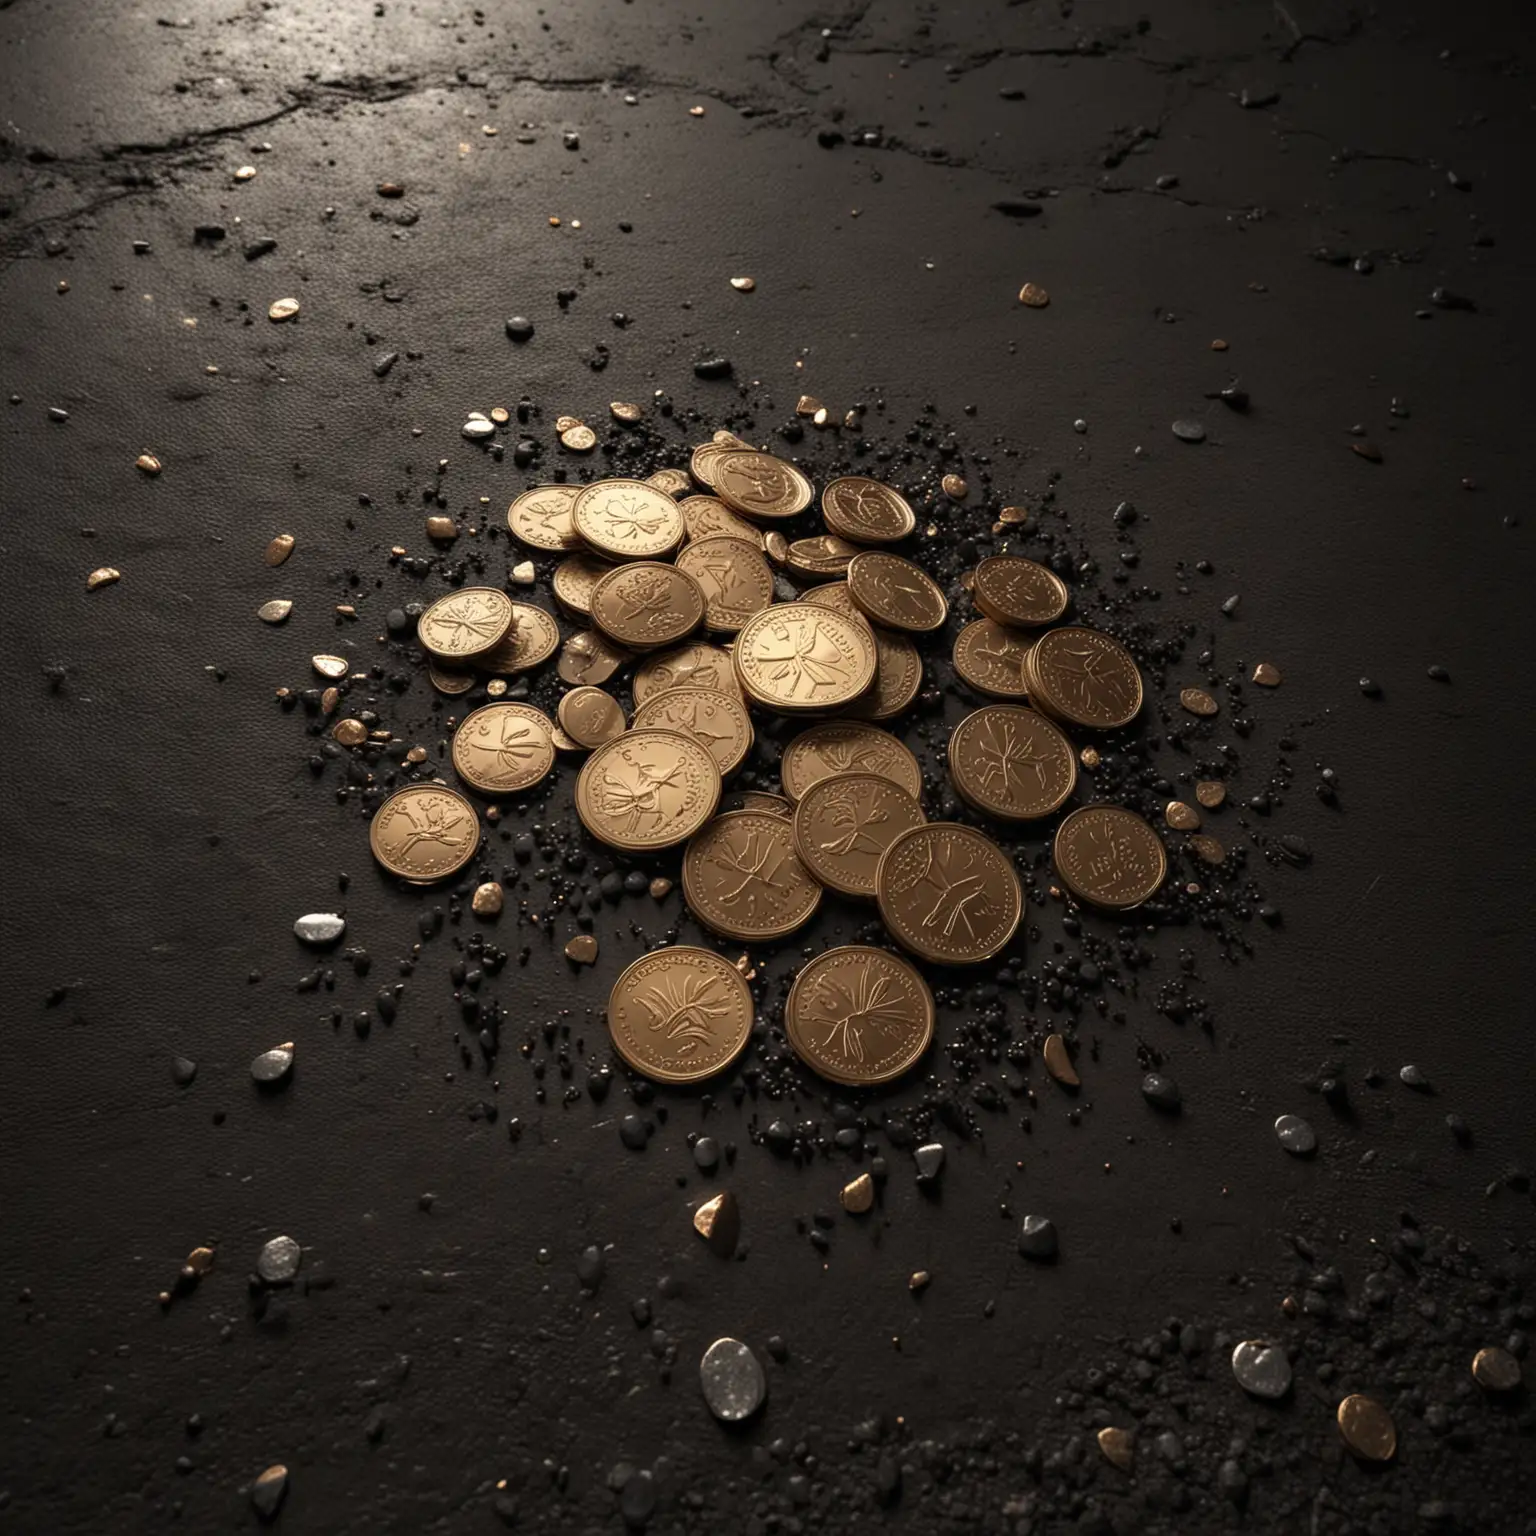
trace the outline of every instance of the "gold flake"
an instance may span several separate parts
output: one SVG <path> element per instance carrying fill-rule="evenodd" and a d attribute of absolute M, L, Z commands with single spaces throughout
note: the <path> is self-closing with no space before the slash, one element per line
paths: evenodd
<path fill-rule="evenodd" d="M 136 467 L 147 475 L 152 476 L 160 475 L 162 468 L 162 464 L 158 457 L 151 453 L 140 454 L 135 461 Z"/>
<path fill-rule="evenodd" d="M 502 911 L 504 903 L 504 889 L 497 881 L 488 881 L 478 886 L 472 896 L 472 910 L 476 915 L 484 917 L 496 916 Z"/>
<path fill-rule="evenodd" d="M 853 1214 L 867 1213 L 872 1207 L 875 1193 L 873 1180 L 870 1174 L 864 1173 L 846 1184 L 840 1192 L 840 1201 L 844 1209 Z"/>
<path fill-rule="evenodd" d="M 731 286 L 739 292 L 752 292 L 756 286 L 755 279 L 750 276 L 738 276 L 730 279 Z"/>
<path fill-rule="evenodd" d="M 598 956 L 598 942 L 595 936 L 590 934 L 578 934 L 567 943 L 564 951 L 567 958 L 579 964 L 594 964 Z"/>
<path fill-rule="evenodd" d="M 283 322 L 297 316 L 300 311 L 300 305 L 297 299 L 289 297 L 279 299 L 272 302 L 268 310 L 269 319 L 274 322 Z"/>
<path fill-rule="evenodd" d="M 118 569 L 107 566 L 103 566 L 92 571 L 87 578 L 87 590 L 95 590 L 103 586 L 114 583 L 120 579 L 121 573 Z"/>

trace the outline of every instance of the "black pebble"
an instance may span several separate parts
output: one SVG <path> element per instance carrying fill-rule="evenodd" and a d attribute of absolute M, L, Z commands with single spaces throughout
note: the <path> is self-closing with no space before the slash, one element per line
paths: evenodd
<path fill-rule="evenodd" d="M 1023 1218 L 1018 1244 L 1019 1251 L 1022 1256 L 1038 1262 L 1047 1262 L 1056 1259 L 1059 1249 L 1057 1232 L 1050 1218 L 1034 1215 L 1027 1215 Z"/>
<path fill-rule="evenodd" d="M 197 1064 L 188 1058 L 182 1057 L 174 1057 L 172 1064 L 172 1073 L 174 1082 L 179 1086 L 187 1086 L 191 1084 L 197 1075 Z"/>
<path fill-rule="evenodd" d="M 646 1124 L 638 1115 L 625 1115 L 620 1123 L 619 1132 L 623 1145 L 630 1150 L 645 1150 L 649 1136 Z"/>
<path fill-rule="evenodd" d="M 514 316 L 505 321 L 505 331 L 507 336 L 514 341 L 525 342 L 534 335 L 534 327 L 530 320 L 522 316 Z"/>
<path fill-rule="evenodd" d="M 731 360 L 721 355 L 715 354 L 698 360 L 693 364 L 693 370 L 696 376 L 702 379 L 720 379 L 728 377 L 733 370 Z"/>
<path fill-rule="evenodd" d="M 1149 1072 L 1142 1078 L 1141 1091 L 1145 1099 L 1156 1108 L 1171 1113 L 1177 1113 L 1182 1107 L 1182 1094 L 1173 1079 L 1161 1073 Z"/>

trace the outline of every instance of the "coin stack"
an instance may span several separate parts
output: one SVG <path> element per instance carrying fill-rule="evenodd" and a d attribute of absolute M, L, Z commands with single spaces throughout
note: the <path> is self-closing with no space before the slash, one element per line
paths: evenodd
<path fill-rule="evenodd" d="M 789 541 L 776 525 L 809 510 L 815 489 L 797 467 L 722 431 L 693 450 L 688 470 L 532 489 L 511 503 L 508 528 L 532 549 L 564 555 L 551 580 L 558 606 L 587 626 L 561 644 L 555 618 L 494 588 L 463 588 L 427 608 L 417 628 L 437 689 L 467 692 L 476 672 L 497 675 L 534 668 L 560 649 L 558 721 L 527 704 L 495 701 L 468 714 L 453 737 L 452 765 L 467 789 L 491 796 L 527 791 L 551 770 L 558 751 L 586 752 L 574 795 L 578 816 L 591 835 L 619 850 L 642 854 L 683 844 L 682 885 L 690 911 L 713 934 L 745 944 L 781 940 L 810 921 L 826 891 L 873 903 L 893 943 L 917 959 L 942 967 L 983 964 L 1011 944 L 1023 914 L 1023 892 L 1009 856 L 976 827 L 926 820 L 918 761 L 881 723 L 905 712 L 922 686 L 922 660 L 912 637 L 938 632 L 950 617 L 946 594 L 918 564 L 888 549 L 915 531 L 915 512 L 898 491 L 864 475 L 833 479 L 819 497 L 826 532 Z M 1077 624 L 1060 625 L 1070 594 L 1054 572 L 1017 555 L 984 559 L 969 582 L 979 616 L 960 630 L 952 654 L 957 675 L 992 700 L 954 728 L 947 763 L 955 791 L 977 813 L 1012 826 L 1054 815 L 1076 788 L 1078 753 L 1063 729 L 1108 730 L 1128 724 L 1142 707 L 1142 678 L 1131 655 L 1108 634 Z M 934 997 L 912 962 L 884 948 L 856 945 L 827 950 L 800 970 L 786 1002 L 786 1034 L 798 1055 L 827 1080 L 856 1086 L 886 1082 L 917 1062 L 933 1037 Z M 745 1048 L 754 1009 L 741 971 L 707 948 L 672 947 L 644 956 L 618 978 L 609 1003 L 614 1046 L 634 1069 L 661 1081 L 690 1082 L 722 1070 Z M 1117 806 L 1076 809 L 1057 828 L 1052 854 L 1059 878 L 1079 900 L 1123 912 L 1150 898 L 1167 873 L 1162 840 L 1143 819 Z M 373 822 L 373 850 L 386 867 L 412 881 L 443 879 L 465 866 L 478 847 L 479 822 L 466 796 L 435 783 L 407 786 L 384 803 Z M 781 757 L 781 794 L 751 790 L 722 812 L 723 786 L 753 749 L 753 710 L 804 721 Z M 633 715 L 600 685 L 632 664 Z M 795 601 L 776 601 L 775 566 L 806 587 Z"/>

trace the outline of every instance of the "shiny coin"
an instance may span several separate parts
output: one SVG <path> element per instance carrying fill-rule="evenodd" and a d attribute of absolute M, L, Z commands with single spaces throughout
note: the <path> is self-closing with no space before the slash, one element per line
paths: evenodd
<path fill-rule="evenodd" d="M 480 824 L 471 803 L 459 792 L 437 784 L 410 785 L 393 793 L 381 804 L 370 825 L 370 848 L 378 862 L 389 872 L 411 881 L 424 882 L 446 878 L 465 866 L 474 856 L 480 841 Z"/>
<path fill-rule="evenodd" d="M 87 577 L 87 589 L 93 591 L 122 579 L 120 569 L 107 566 L 103 566 L 90 572 Z"/>
<path fill-rule="evenodd" d="M 1486 1390 L 1494 1392 L 1512 1392 L 1522 1384 L 1522 1370 L 1519 1360 L 1503 1348 L 1490 1346 L 1478 1350 L 1471 1363 L 1471 1372 L 1475 1381 Z"/>
<path fill-rule="evenodd" d="M 866 693 L 842 711 L 848 719 L 888 720 L 905 713 L 921 689 L 923 675 L 922 662 L 916 647 L 906 635 L 875 625 L 869 625 L 876 649 L 876 675 L 874 683 Z"/>
<path fill-rule="evenodd" d="M 928 632 L 941 628 L 947 616 L 948 606 L 942 591 L 921 568 L 899 556 L 877 551 L 865 551 L 850 563 L 847 576 L 853 602 L 871 619 L 892 628 L 918 632 Z"/>
<path fill-rule="evenodd" d="M 311 657 L 311 664 L 314 670 L 322 676 L 337 682 L 346 676 L 349 670 L 349 662 L 345 657 L 329 654 L 318 654 Z"/>
<path fill-rule="evenodd" d="M 1206 690 L 1188 686 L 1180 691 L 1180 702 L 1184 709 L 1190 713 L 1203 717 L 1213 716 L 1218 712 L 1219 706 L 1215 698 Z"/>
<path fill-rule="evenodd" d="M 734 655 L 737 676 L 747 697 L 765 707 L 785 713 L 836 709 L 859 698 L 874 680 L 876 650 L 867 626 L 821 606 L 804 603 L 777 604 L 751 618 L 738 634 Z"/>
<path fill-rule="evenodd" d="M 868 622 L 862 612 L 854 602 L 846 579 L 823 584 L 806 590 L 800 600 L 830 608 L 849 617 Z M 782 535 L 770 534 L 769 539 L 782 538 Z"/>
<path fill-rule="evenodd" d="M 697 581 L 705 602 L 704 623 L 711 630 L 730 633 L 738 630 L 754 615 L 773 603 L 773 575 L 762 553 L 760 541 L 726 536 L 708 536 L 694 539 L 677 555 L 676 567 Z"/>
<path fill-rule="evenodd" d="M 941 488 L 946 496 L 951 500 L 957 502 L 963 501 L 968 493 L 968 484 L 964 477 L 957 473 L 951 473 L 943 476 L 941 482 Z"/>
<path fill-rule="evenodd" d="M 753 1001 L 745 979 L 730 963 L 707 949 L 676 945 L 646 955 L 629 966 L 613 984 L 606 1017 L 614 1046 L 631 1068 L 657 1081 L 673 1083 L 696 1082 L 726 1068 L 746 1047 L 753 1020 Z"/>
<path fill-rule="evenodd" d="M 849 476 L 830 481 L 821 494 L 821 507 L 826 525 L 832 532 L 857 543 L 880 544 L 894 542 L 908 536 L 915 527 L 915 513 L 902 495 L 882 482 L 863 476 Z"/>
<path fill-rule="evenodd" d="M 1201 823 L 1198 811 L 1184 802 L 1175 800 L 1167 802 L 1164 811 L 1164 818 L 1167 825 L 1174 830 L 1187 831 L 1197 831 Z"/>
<path fill-rule="evenodd" d="M 821 884 L 844 894 L 873 898 L 880 856 L 897 836 L 926 822 L 919 802 L 889 780 L 872 774 L 852 773 L 822 777 L 801 797 L 793 815 L 794 846 L 801 861 Z"/>
<path fill-rule="evenodd" d="M 592 749 L 623 733 L 626 727 L 623 711 L 612 696 L 595 687 L 588 686 L 577 688 L 562 697 L 557 710 L 559 725 L 577 745 Z"/>
<path fill-rule="evenodd" d="M 793 819 L 794 805 L 784 797 L 768 792 L 747 790 L 739 792 L 722 802 L 722 809 L 729 810 L 739 809 L 764 811 L 789 819 Z"/>
<path fill-rule="evenodd" d="M 999 555 L 982 560 L 974 573 L 973 597 L 977 607 L 983 614 L 999 623 L 1020 626 L 1036 626 L 1054 623 L 1065 612 L 1069 602 L 1069 590 L 1057 575 L 1042 564 L 1019 556 Z"/>
<path fill-rule="evenodd" d="M 1292 1367 L 1284 1349 L 1268 1341 L 1252 1339 L 1242 1341 L 1233 1349 L 1231 1367 L 1238 1384 L 1250 1395 L 1269 1400 L 1277 1400 L 1285 1396 L 1292 1384 Z"/>
<path fill-rule="evenodd" d="M 1226 786 L 1220 781 L 1199 781 L 1196 785 L 1196 798 L 1201 806 L 1208 809 L 1218 808 L 1224 803 L 1226 796 Z"/>
<path fill-rule="evenodd" d="M 1098 805 L 1081 808 L 1066 817 L 1057 830 L 1052 853 L 1054 867 L 1065 885 L 1078 899 L 1108 910 L 1123 911 L 1139 906 L 1157 891 L 1167 873 L 1167 858 L 1162 842 L 1149 824 L 1136 814 L 1118 806 Z"/>
<path fill-rule="evenodd" d="M 1028 654 L 1025 672 L 1031 703 L 1065 723 L 1098 729 L 1113 729 L 1127 724 L 1140 710 L 1143 692 L 1140 672 L 1128 651 L 1109 636 L 1082 626 L 1066 626 L 1046 632 Z"/>
<path fill-rule="evenodd" d="M 343 718 L 332 727 L 332 738 L 339 744 L 345 747 L 360 747 L 368 738 L 368 728 L 361 720 L 354 718 Z"/>
<path fill-rule="evenodd" d="M 922 790 L 921 768 L 913 754 L 889 732 L 864 724 L 848 722 L 827 722 L 800 733 L 786 746 L 779 768 L 785 794 L 794 802 L 803 797 L 816 782 L 829 776 L 857 772 L 889 779 L 916 801 Z"/>
<path fill-rule="evenodd" d="M 1054 724 L 1033 710 L 1011 705 L 992 705 L 976 711 L 957 725 L 950 738 L 948 752 L 949 773 L 959 795 L 977 809 L 1004 820 L 1023 821 L 1051 815 L 1069 798 L 1075 786 L 1077 767 L 1073 746 Z"/>
<path fill-rule="evenodd" d="M 709 751 L 724 779 L 738 769 L 753 745 L 754 733 L 746 707 L 736 693 L 729 694 L 699 686 L 685 685 L 649 695 L 636 709 L 633 723 L 635 728 L 655 728 L 680 731 L 698 741 Z"/>
<path fill-rule="evenodd" d="M 1021 288 L 1019 295 L 1019 301 L 1028 307 L 1041 308 L 1048 306 L 1050 301 L 1048 292 L 1041 286 L 1032 282 L 1026 282 Z"/>
<path fill-rule="evenodd" d="M 512 602 L 512 622 L 502 640 L 493 648 L 474 657 L 474 666 L 481 671 L 502 674 L 510 674 L 530 670 L 546 661 L 559 646 L 560 638 L 557 622 L 546 612 L 529 604 Z"/>
<path fill-rule="evenodd" d="M 707 749 L 695 739 L 679 732 L 649 728 L 629 731 L 596 749 L 583 765 L 576 789 L 576 808 L 585 828 L 602 842 L 625 851 L 644 852 L 681 843 L 698 831 L 714 814 L 720 795 L 720 773 Z"/>
<path fill-rule="evenodd" d="M 844 576 L 853 558 L 862 551 L 859 546 L 834 535 L 819 535 L 792 541 L 787 545 L 784 562 L 790 571 L 801 578 L 815 580 Z"/>
<path fill-rule="evenodd" d="M 614 419 L 627 424 L 635 423 L 641 420 L 643 415 L 642 408 L 638 405 L 633 403 L 613 400 L 610 404 L 610 412 Z"/>
<path fill-rule="evenodd" d="M 633 659 L 632 653 L 614 645 L 597 631 L 582 631 L 570 638 L 563 646 L 557 668 L 560 678 L 568 684 L 600 684 L 607 681 L 620 666 Z"/>
<path fill-rule="evenodd" d="M 663 468 L 648 476 L 645 483 L 670 496 L 679 496 L 689 491 L 693 485 L 688 472 L 675 468 Z"/>
<path fill-rule="evenodd" d="M 953 653 L 953 665 L 962 680 L 977 691 L 995 697 L 1021 700 L 1028 695 L 1023 666 L 1034 641 L 988 618 L 982 618 L 967 624 L 956 638 Z"/>
<path fill-rule="evenodd" d="M 718 536 L 725 536 L 743 540 L 761 551 L 764 536 L 754 525 L 739 517 L 715 496 L 692 495 L 679 500 L 679 507 L 683 514 L 687 538 L 692 541 Z"/>
<path fill-rule="evenodd" d="M 705 597 L 699 585 L 689 573 L 673 565 L 651 561 L 634 561 L 615 568 L 596 582 L 591 594 L 591 619 L 610 639 L 633 650 L 651 650 L 674 644 L 698 627 L 705 613 Z"/>
<path fill-rule="evenodd" d="M 269 319 L 274 322 L 284 322 L 297 316 L 300 312 L 300 302 L 296 299 L 290 297 L 276 300 L 271 303 L 268 310 Z"/>
<path fill-rule="evenodd" d="M 507 634 L 513 620 L 513 603 L 503 591 L 487 587 L 471 587 L 449 594 L 430 605 L 418 620 L 418 637 L 423 648 L 436 657 L 452 662 L 475 657 L 497 646 Z"/>
<path fill-rule="evenodd" d="M 583 424 L 578 424 L 562 431 L 560 435 L 562 445 L 570 451 L 584 453 L 589 452 L 595 447 L 597 440 L 596 434 L 593 429 Z"/>
<path fill-rule="evenodd" d="M 546 485 L 524 492 L 508 507 L 507 522 L 510 530 L 522 543 L 541 550 L 568 552 L 583 548 L 583 540 L 573 524 L 572 509 L 581 488 L 567 485 Z"/>
<path fill-rule="evenodd" d="M 520 792 L 539 782 L 555 764 L 550 719 L 535 707 L 519 703 L 495 703 L 471 712 L 454 735 L 451 754 L 455 770 L 466 783 L 486 794 L 507 794 Z"/>
<path fill-rule="evenodd" d="M 712 489 L 715 487 L 714 466 L 720 457 L 735 445 L 713 441 L 699 446 L 691 452 L 689 469 L 693 480 Z"/>
<path fill-rule="evenodd" d="M 296 540 L 292 534 L 279 534 L 270 541 L 264 554 L 265 563 L 270 567 L 281 566 L 289 557 L 295 548 Z"/>
<path fill-rule="evenodd" d="M 860 945 L 830 949 L 800 969 L 785 1005 L 785 1032 L 795 1053 L 818 1074 L 841 1085 L 866 1086 L 886 1082 L 900 1075 L 918 1061 L 932 1040 L 935 1014 L 933 998 L 924 980 L 908 962 L 884 950 Z"/>
<path fill-rule="evenodd" d="M 293 605 L 291 600 L 281 599 L 272 599 L 260 606 L 257 611 L 258 618 L 269 624 L 279 624 L 286 620 L 291 613 Z"/>
<path fill-rule="evenodd" d="M 475 686 L 476 676 L 470 671 L 459 671 L 441 666 L 434 660 L 428 662 L 428 673 L 429 681 L 434 689 L 447 696 L 456 696 L 467 692 Z"/>
<path fill-rule="evenodd" d="M 1351 1452 L 1363 1460 L 1382 1462 L 1392 1459 L 1396 1448 L 1396 1431 L 1392 1416 L 1382 1404 L 1363 1394 L 1351 1394 L 1341 1401 L 1337 1410 L 1337 1421 L 1342 1438 Z"/>
<path fill-rule="evenodd" d="M 634 701 L 639 707 L 656 694 L 671 688 L 687 685 L 701 687 L 742 697 L 740 685 L 736 678 L 730 652 L 702 641 L 690 644 L 647 657 L 636 671 L 633 685 Z"/>
<path fill-rule="evenodd" d="M 770 454 L 726 446 L 710 464 L 714 488 L 727 505 L 746 516 L 761 519 L 780 519 L 795 516 L 810 505 L 814 493 L 809 480 L 794 466 Z"/>
<path fill-rule="evenodd" d="M 613 560 L 650 560 L 669 554 L 681 543 L 684 531 L 681 512 L 671 497 L 640 480 L 610 479 L 596 482 L 580 491 L 573 505 L 572 516 L 578 533 L 593 550 Z"/>
<path fill-rule="evenodd" d="M 782 938 L 798 929 L 815 913 L 823 890 L 795 854 L 792 825 L 771 812 L 742 810 L 715 817 L 689 843 L 683 858 L 683 887 L 688 906 L 698 920 L 715 933 L 745 943 Z"/>
<path fill-rule="evenodd" d="M 880 915 L 891 935 L 907 950 L 934 963 L 955 965 L 976 964 L 994 957 L 1012 940 L 1021 919 L 1023 900 L 1018 878 L 1008 857 L 986 835 L 956 823 L 933 823 L 898 836 L 882 857 L 876 881 Z"/>
<path fill-rule="evenodd" d="M 557 566 L 552 576 L 552 588 L 557 601 L 569 611 L 584 617 L 590 616 L 591 592 L 597 581 L 612 569 L 609 564 L 588 553 L 583 552 L 571 555 Z"/>
<path fill-rule="evenodd" d="M 729 1337 L 717 1339 L 705 1352 L 700 1363 L 700 1381 L 702 1393 L 712 1413 L 723 1422 L 733 1423 L 742 1421 L 757 1411 L 767 1395 L 767 1383 L 762 1367 L 748 1346 L 739 1340 Z"/>

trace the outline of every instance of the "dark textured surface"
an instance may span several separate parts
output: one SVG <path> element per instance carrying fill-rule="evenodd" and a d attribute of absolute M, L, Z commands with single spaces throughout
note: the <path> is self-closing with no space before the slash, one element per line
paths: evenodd
<path fill-rule="evenodd" d="M 11 678 L 3 955 L 9 1070 L 0 1148 L 7 1303 L 1 1527 L 28 1530 L 229 1530 L 254 1519 L 240 1491 L 271 1460 L 291 1468 L 284 1530 L 487 1529 L 502 1477 L 530 1530 L 617 1528 L 609 1468 L 664 1457 L 657 1528 L 763 1529 L 763 1518 L 1054 1530 L 1083 1507 L 1047 1502 L 1030 1528 L 1028 1446 L 1060 1440 L 1062 1385 L 1114 1340 L 1153 1334 L 1170 1315 L 1248 1333 L 1278 1330 L 1294 1231 L 1308 1231 L 1355 1280 L 1404 1207 L 1499 1259 L 1530 1240 L 1530 1202 L 1498 1180 L 1531 1152 L 1531 810 L 1529 357 L 1526 24 L 1514 7 L 1012 6 L 486 6 L 187 6 L 188 24 L 129 5 L 23 2 L 3 9 L 3 366 L 3 612 Z M 497 1124 L 468 1117 L 490 1090 L 458 1057 L 444 939 L 429 948 L 393 1028 L 332 1030 L 325 1010 L 365 1006 L 417 939 L 418 898 L 377 877 L 361 819 L 310 778 L 301 726 L 270 703 L 314 650 L 371 645 L 386 606 L 425 589 L 387 571 L 388 546 L 422 547 L 420 491 L 446 456 L 451 510 L 509 500 L 526 478 L 459 440 L 464 410 L 532 395 L 550 419 L 663 388 L 718 420 L 734 388 L 692 378 L 694 358 L 718 349 L 778 407 L 756 413 L 764 436 L 806 388 L 839 405 L 880 395 L 897 432 L 930 400 L 975 449 L 1003 436 L 1026 454 L 992 467 L 1005 500 L 1062 471 L 1060 503 L 1108 562 L 1116 502 L 1136 502 L 1139 573 L 1219 647 L 1220 664 L 1278 662 L 1286 685 L 1260 701 L 1256 764 L 1298 723 L 1285 830 L 1308 838 L 1315 863 L 1264 873 L 1285 920 L 1234 967 L 1189 932 L 1154 937 L 1164 978 L 1187 945 L 1216 1024 L 1210 1039 L 1136 1001 L 1084 1077 L 1093 1112 L 1074 1130 L 1044 1083 L 1032 1138 L 995 1116 L 984 1142 L 950 1146 L 941 1199 L 921 1196 L 900 1153 L 878 1218 L 839 1226 L 825 1261 L 794 1224 L 835 1206 L 846 1163 L 795 1167 L 747 1144 L 747 1111 L 680 1096 L 644 1155 L 619 1144 L 625 1098 L 538 1107 L 525 1063 L 504 1051 Z M 1479 1428 L 1453 1453 L 1399 1403 L 1400 1464 L 1374 1480 L 1336 1462 L 1327 1393 L 1314 1387 L 1284 1409 L 1305 1450 L 1249 1501 L 1249 1528 L 1407 1530 L 1437 1496 L 1472 1530 L 1520 1530 L 1532 1491 Z M 645 897 L 600 920 L 603 963 L 576 975 L 544 940 L 501 990 L 517 1021 L 567 1009 L 595 1051 L 610 978 L 662 925 Z M 789 1344 L 755 1424 L 726 1434 L 699 1399 L 694 1362 L 718 1333 Z M 703 1125 L 736 1143 L 747 1258 L 724 1265 L 692 1237 L 687 1210 L 707 1192 L 682 1138 Z M 873 1453 L 848 1453 L 853 1427 L 879 1412 L 914 1436 L 971 1441 L 949 1480 L 918 1471 L 876 1516 Z M 301 997 L 293 918 L 341 902 L 374 973 Z M 274 1232 L 301 1240 L 309 1282 L 254 1320 L 243 1277 Z M 1169 1123 L 1141 1101 L 1138 1038 L 1164 1052 L 1186 1111 Z M 1044 1271 L 1017 1257 L 1017 1216 L 1034 1209 L 1057 1222 L 1063 1261 Z M 165 1315 L 154 1299 L 195 1244 L 218 1246 L 216 1271 Z M 1221 1499 L 1184 1519 L 1158 1492 L 1125 1529 L 1225 1529 Z M 1215 1412 L 1254 1417 L 1221 1367 L 1193 1398 L 1191 1445 Z M 246 1063 L 283 1039 L 299 1042 L 292 1084 L 258 1096 Z M 1286 1159 L 1269 1128 L 1288 1109 L 1319 1126 L 1317 1159 Z M 668 1385 L 628 1304 L 645 1294 L 679 1354 Z M 1334 1117 L 1313 1089 L 1324 1061 L 1345 1063 L 1357 1116 Z M 328 610 L 383 577 L 358 626 L 337 636 Z M 1174 562 L 1205 557 L 1217 572 L 1176 606 Z M 596 1299 L 578 1290 L 577 1255 L 611 1243 Z M 1237 374 L 1254 401 L 1242 417 L 1201 398 Z M 784 1468 L 761 1450 L 779 1438 L 815 1447 L 814 1465 Z M 1048 189 L 1037 218 L 1010 218 L 993 203 Z M 286 293 L 303 301 L 297 324 L 270 326 L 265 306 Z M 297 603 L 282 630 L 252 617 L 273 594 Z M 300 546 L 278 573 L 260 555 L 280 529 Z M 1321 764 L 1341 775 L 1338 809 L 1311 798 Z M 1372 259 L 1369 276 L 1311 257 L 1320 247 Z M 1052 291 L 1047 311 L 1016 304 L 1026 277 Z M 1395 1081 L 1412 1060 L 1438 1089 L 1424 1097 Z M 1385 456 L 1377 466 L 1348 450 L 1356 423 Z M 1197 449 L 1168 432 L 1187 415 L 1210 429 Z M 1090 1464 L 1111 1508 L 1132 1483 Z M 518 312 L 538 328 L 519 349 L 501 329 Z M 84 575 L 104 563 L 124 580 L 87 594 Z M 190 1088 L 172 1083 L 173 1055 L 199 1063 Z M 1442 285 L 1476 310 L 1433 305 Z"/>

